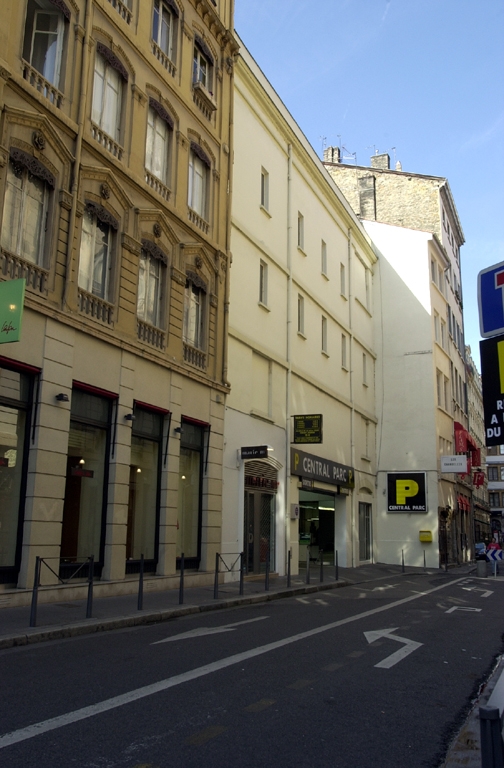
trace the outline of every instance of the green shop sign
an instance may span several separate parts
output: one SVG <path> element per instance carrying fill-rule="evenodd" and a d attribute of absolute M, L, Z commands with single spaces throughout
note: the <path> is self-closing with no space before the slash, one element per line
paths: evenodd
<path fill-rule="evenodd" d="M 25 286 L 26 282 L 24 278 L 11 281 L 5 281 L 0 283 L 0 344 L 20 341 L 21 336 L 21 328 L 24 305 Z"/>

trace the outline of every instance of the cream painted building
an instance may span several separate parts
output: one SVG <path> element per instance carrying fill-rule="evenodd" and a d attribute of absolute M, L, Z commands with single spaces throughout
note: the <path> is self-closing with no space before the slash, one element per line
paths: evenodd
<path fill-rule="evenodd" d="M 431 567 L 468 560 L 473 556 L 472 476 L 441 472 L 441 457 L 461 453 L 471 456 L 478 446 L 469 432 L 461 285 L 460 250 L 464 237 L 447 179 L 404 172 L 399 166 L 391 170 L 388 154 L 371 157 L 371 167 L 342 165 L 337 147 L 325 152 L 325 165 L 363 223 L 379 255 L 375 284 L 376 297 L 377 405 L 379 424 L 377 435 L 377 490 L 378 506 L 375 526 L 376 556 L 381 562 L 400 562 L 404 553 L 406 564 L 421 566 L 424 561 Z M 402 499 L 395 498 L 396 490 L 404 487 L 407 483 Z"/>
<path fill-rule="evenodd" d="M 0 280 L 26 279 L 26 297 L 21 342 L 0 345 L 0 580 L 13 600 L 23 600 L 33 581 L 35 557 L 46 558 L 41 580 L 46 584 L 69 578 L 92 555 L 99 594 L 134 591 L 142 554 L 155 589 L 171 585 L 183 554 L 193 581 L 206 580 L 221 542 L 221 475 L 225 395 L 229 391 L 225 368 L 226 306 L 228 299 L 229 197 L 232 152 L 231 119 L 234 42 L 232 0 L 4 0 L 0 33 Z M 57 589 L 43 595 L 54 600 Z"/>
<path fill-rule="evenodd" d="M 337 550 L 340 565 L 350 566 L 373 559 L 373 516 L 375 504 L 375 377 L 373 272 L 376 258 L 364 230 L 293 119 L 248 52 L 242 47 L 236 63 L 234 114 L 235 141 L 231 246 L 232 254 L 228 354 L 231 391 L 226 400 L 222 554 L 231 563 L 244 550 L 247 572 L 263 572 L 269 556 L 271 570 L 284 574 L 290 550 L 293 573 L 306 562 L 308 545 L 314 558 L 322 547 L 325 561 L 332 562 Z M 323 442 L 294 445 L 293 416 L 323 415 Z"/>

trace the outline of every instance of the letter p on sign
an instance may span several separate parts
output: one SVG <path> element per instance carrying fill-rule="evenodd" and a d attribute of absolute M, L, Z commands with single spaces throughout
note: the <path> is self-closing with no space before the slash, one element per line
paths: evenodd
<path fill-rule="evenodd" d="M 399 505 L 406 505 L 406 499 L 410 497 L 415 497 L 419 491 L 419 487 L 418 483 L 413 480 L 403 479 L 405 480 L 396 480 L 396 503 Z"/>

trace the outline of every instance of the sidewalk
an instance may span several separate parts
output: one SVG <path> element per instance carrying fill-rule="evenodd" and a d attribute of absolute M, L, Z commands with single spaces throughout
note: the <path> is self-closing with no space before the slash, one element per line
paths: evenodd
<path fill-rule="evenodd" d="M 0 608 L 0 649 L 121 628 L 167 621 L 182 616 L 312 593 L 359 584 L 385 580 L 399 576 L 409 577 L 426 573 L 423 568 L 406 568 L 403 574 L 401 566 L 374 564 L 357 568 L 339 568 L 338 582 L 333 568 L 325 567 L 324 581 L 320 582 L 320 571 L 315 565 L 311 570 L 309 585 L 304 571 L 291 578 L 291 587 L 287 586 L 287 577 L 270 576 L 269 590 L 265 591 L 265 578 L 244 581 L 244 595 L 240 597 L 238 581 L 219 585 L 218 598 L 214 599 L 214 586 L 185 588 L 183 605 L 179 605 L 179 591 L 174 589 L 162 592 L 148 591 L 149 580 L 144 581 L 143 610 L 137 610 L 137 594 L 93 599 L 92 618 L 86 620 L 86 600 L 81 600 L 38 604 L 36 627 L 29 627 L 30 606 Z M 487 701 L 504 664 L 503 660 L 484 686 L 461 730 L 449 749 L 445 761 L 440 768 L 481 768 L 478 707 Z M 427 574 L 444 575 L 448 578 L 459 578 L 477 573 L 474 564 L 468 564 L 448 570 L 427 569 Z M 497 579 L 504 580 L 501 574 Z"/>

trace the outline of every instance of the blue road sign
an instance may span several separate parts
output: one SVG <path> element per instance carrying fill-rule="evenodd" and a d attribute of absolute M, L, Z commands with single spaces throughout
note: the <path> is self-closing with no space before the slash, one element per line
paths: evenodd
<path fill-rule="evenodd" d="M 480 330 L 481 336 L 485 338 L 504 333 L 504 261 L 480 272 L 478 276 L 478 298 L 480 322 Z"/>
<path fill-rule="evenodd" d="M 501 561 L 503 553 L 502 550 L 491 549 L 486 552 L 486 557 L 487 561 Z"/>

